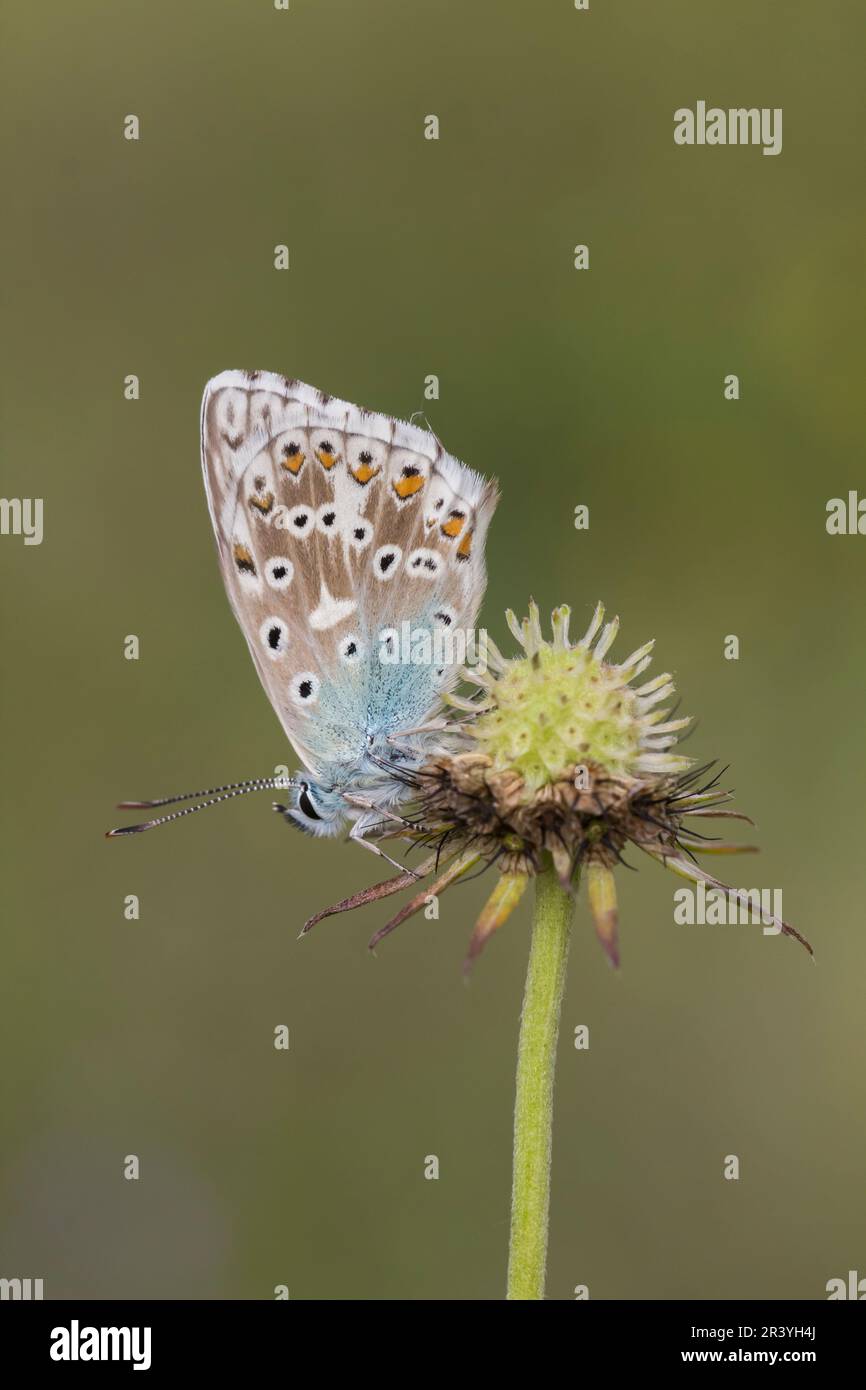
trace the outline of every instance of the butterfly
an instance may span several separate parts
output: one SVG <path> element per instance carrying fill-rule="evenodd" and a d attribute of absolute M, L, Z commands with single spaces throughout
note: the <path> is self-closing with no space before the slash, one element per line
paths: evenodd
<path fill-rule="evenodd" d="M 208 505 L 225 589 L 268 698 L 303 767 L 295 776 L 264 778 L 156 801 L 120 803 L 124 807 L 157 807 L 205 795 L 214 799 L 109 835 L 145 830 L 246 791 L 273 788 L 290 791 L 288 804 L 275 807 L 289 823 L 317 836 L 335 836 L 349 828 L 349 838 L 391 861 L 369 836 L 402 819 L 394 809 L 405 796 L 407 779 L 441 742 L 443 697 L 456 683 L 485 589 L 484 542 L 498 498 L 497 485 L 450 456 L 432 432 L 326 395 L 296 380 L 264 372 L 225 371 L 207 383 L 201 406 L 201 457 Z"/>

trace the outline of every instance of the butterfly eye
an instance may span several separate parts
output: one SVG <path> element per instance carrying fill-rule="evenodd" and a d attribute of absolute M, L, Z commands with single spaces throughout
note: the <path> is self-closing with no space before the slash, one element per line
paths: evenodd
<path fill-rule="evenodd" d="M 298 800 L 298 806 L 304 815 L 313 820 L 321 820 L 322 818 L 318 813 L 309 794 L 307 783 L 302 783 L 300 794 Z"/>

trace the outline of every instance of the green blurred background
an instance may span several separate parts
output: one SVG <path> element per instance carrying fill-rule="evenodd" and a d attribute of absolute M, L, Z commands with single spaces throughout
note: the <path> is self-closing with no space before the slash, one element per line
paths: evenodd
<path fill-rule="evenodd" d="M 549 1297 L 568 1300 L 583 1282 L 593 1298 L 824 1298 L 827 1279 L 866 1269 L 862 809 L 866 539 L 825 534 L 826 500 L 866 486 L 862 464 L 863 258 L 862 4 L 857 0 L 601 4 L 372 0 L 293 0 L 286 14 L 264 1 L 5 6 L 6 324 L 3 376 L 3 495 L 45 498 L 44 544 L 2 537 L 4 926 L 0 980 L 0 1276 L 43 1277 L 46 1297 L 270 1297 L 281 1282 L 295 1299 L 496 1298 L 504 1291 L 515 1043 L 528 939 L 528 901 L 489 947 L 467 988 L 460 961 L 489 877 L 444 897 L 440 922 L 411 921 L 370 958 L 365 944 L 392 904 L 324 922 L 300 945 L 296 933 L 312 911 L 376 879 L 378 867 L 353 848 L 295 835 L 253 796 L 149 837 L 106 843 L 115 801 L 258 775 L 291 758 L 222 591 L 198 466 L 198 408 L 205 379 L 227 367 L 271 369 L 396 416 L 423 409 L 449 450 L 502 481 L 503 498 L 490 538 L 486 626 L 510 650 L 502 609 L 570 602 L 581 626 L 599 597 L 623 619 L 619 658 L 651 636 L 699 725 L 687 751 L 729 763 L 739 803 L 758 820 L 762 857 L 723 864 L 738 883 L 783 888 L 785 914 L 813 940 L 818 960 L 755 927 L 675 926 L 672 894 L 680 882 L 649 862 L 620 875 L 622 971 L 610 971 L 580 904 L 559 1053 Z M 695 102 L 784 108 L 784 150 L 676 148 L 672 111 Z M 273 270 L 273 246 L 290 245 L 291 271 Z M 590 245 L 590 271 L 573 270 L 574 244 Z M 141 118 L 140 143 L 121 137 L 126 114 Z M 740 375 L 741 400 L 723 400 L 723 377 Z M 290 1026 L 291 1051 L 274 1051 L 274 1026 Z M 739 1155 L 741 1180 L 723 1180 L 724 1155 Z M 141 400 L 123 400 L 126 374 L 141 377 Z M 141 920 L 124 920 L 124 896 L 140 895 Z M 728 633 L 741 637 L 741 660 L 722 659 Z M 423 400 L 427 374 L 440 375 L 441 400 Z M 578 1023 L 590 1026 L 589 1052 L 571 1046 Z M 140 1156 L 141 1181 L 122 1178 L 129 1153 Z M 590 506 L 590 531 L 572 527 L 579 502 Z M 442 122 L 438 143 L 422 138 L 429 113 Z M 140 661 L 122 657 L 128 633 L 141 640 Z M 439 1156 L 440 1180 L 423 1179 L 427 1154 Z"/>

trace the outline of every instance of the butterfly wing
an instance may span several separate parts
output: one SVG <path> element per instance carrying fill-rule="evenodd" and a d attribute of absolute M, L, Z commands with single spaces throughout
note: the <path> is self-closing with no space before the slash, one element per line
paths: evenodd
<path fill-rule="evenodd" d="M 484 541 L 497 499 L 497 487 L 447 454 L 431 433 L 324 395 L 307 385 L 272 374 L 228 371 L 208 382 L 202 404 L 201 429 L 203 473 L 221 568 L 229 598 L 266 691 L 287 734 L 310 771 L 360 759 L 368 731 L 395 732 L 421 722 L 438 703 L 439 692 L 455 681 L 459 661 L 380 661 L 382 632 L 472 629 L 485 587 Z"/>

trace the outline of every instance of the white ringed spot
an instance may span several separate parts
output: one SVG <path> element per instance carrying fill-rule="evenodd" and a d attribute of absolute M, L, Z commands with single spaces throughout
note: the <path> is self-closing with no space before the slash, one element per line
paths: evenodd
<path fill-rule="evenodd" d="M 294 573 L 294 568 L 291 562 L 284 556 L 274 556 L 267 560 L 265 567 L 265 573 L 269 586 L 276 590 L 283 590 L 289 587 L 292 581 Z"/>
<path fill-rule="evenodd" d="M 287 624 L 277 616 L 272 616 L 265 619 L 259 629 L 259 638 L 264 649 L 272 660 L 278 660 L 284 653 L 287 646 Z"/>
<path fill-rule="evenodd" d="M 364 645 L 357 633 L 352 633 L 340 640 L 338 651 L 341 662 L 347 665 L 356 665 L 364 659 L 366 652 Z"/>
<path fill-rule="evenodd" d="M 296 505 L 288 510 L 283 518 L 281 528 L 298 537 L 305 538 L 315 527 L 315 514 L 309 506 L 303 505 Z"/>
<path fill-rule="evenodd" d="M 336 504 L 332 501 L 324 504 L 319 508 L 316 514 L 316 527 L 322 534 L 331 535 L 339 532 L 338 515 Z"/>
<path fill-rule="evenodd" d="M 372 524 L 358 517 L 351 524 L 348 529 L 348 541 L 352 549 L 358 552 L 364 550 L 370 543 L 373 533 Z"/>
<path fill-rule="evenodd" d="M 442 557 L 435 551 L 423 546 L 412 551 L 407 558 L 405 565 L 405 570 L 407 574 L 428 579 L 435 579 L 442 571 Z"/>
<path fill-rule="evenodd" d="M 373 558 L 373 567 L 376 578 L 380 580 L 390 579 L 397 572 L 402 554 L 401 548 L 395 545 L 386 545 L 378 548 Z"/>
<path fill-rule="evenodd" d="M 293 676 L 290 687 L 290 697 L 293 703 L 300 707 L 305 707 L 316 703 L 320 687 L 320 682 L 318 676 L 311 672 L 303 672 Z"/>

